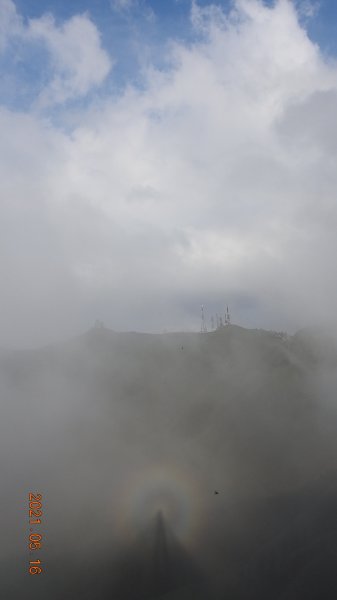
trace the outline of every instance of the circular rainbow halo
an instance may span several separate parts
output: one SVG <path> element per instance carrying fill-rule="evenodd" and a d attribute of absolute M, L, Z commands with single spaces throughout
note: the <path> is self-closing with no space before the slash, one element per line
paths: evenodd
<path fill-rule="evenodd" d="M 145 469 L 141 469 L 127 479 L 122 493 L 120 514 L 118 520 L 123 535 L 131 535 L 147 526 L 156 516 L 160 512 L 175 536 L 186 544 L 191 544 L 196 533 L 200 512 L 200 492 L 196 483 L 190 475 L 178 467 L 170 465 L 158 465 Z"/>

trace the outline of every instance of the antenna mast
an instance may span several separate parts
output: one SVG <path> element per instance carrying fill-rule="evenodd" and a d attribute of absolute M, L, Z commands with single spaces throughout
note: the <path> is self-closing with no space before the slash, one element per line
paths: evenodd
<path fill-rule="evenodd" d="M 207 328 L 206 323 L 204 309 L 204 305 L 201 305 L 201 332 L 203 333 L 207 332 Z"/>
<path fill-rule="evenodd" d="M 225 319 L 225 325 L 230 325 L 231 321 L 230 315 L 228 307 L 228 304 L 226 308 Z"/>

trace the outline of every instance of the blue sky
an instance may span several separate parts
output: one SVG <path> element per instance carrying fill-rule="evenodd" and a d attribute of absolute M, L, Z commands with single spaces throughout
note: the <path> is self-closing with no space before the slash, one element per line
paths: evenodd
<path fill-rule="evenodd" d="M 148 60 L 165 69 L 166 45 L 172 39 L 183 40 L 188 43 L 195 40 L 196 33 L 191 26 L 190 16 L 191 6 L 190 0 L 129 0 L 130 4 L 124 8 L 114 6 L 114 0 L 96 0 L 92 3 L 85 0 L 50 0 L 41 4 L 40 0 L 16 0 L 15 5 L 18 12 L 26 21 L 39 18 L 46 13 L 51 13 L 58 25 L 77 14 L 87 13 L 97 27 L 102 37 L 102 45 L 114 59 L 113 80 L 112 86 L 115 93 L 124 89 L 129 83 L 141 85 L 140 49 L 147 52 Z M 24 56 L 16 54 L 12 47 L 2 61 L 1 67 L 5 75 L 5 83 L 2 89 L 2 99 L 3 103 L 24 108 L 29 105 L 47 69 L 47 57 L 40 49 L 31 45 L 25 48 Z M 334 58 L 337 54 L 337 4 L 332 0 L 313 0 L 310 5 L 314 7 L 313 16 L 307 18 L 300 15 L 310 38 L 320 45 L 321 50 L 328 56 Z M 233 5 L 232 1 L 224 0 L 213 4 L 221 7 L 227 14 Z M 14 72 L 22 83 L 19 93 L 13 82 Z M 309 4 L 306 0 L 299 0 L 295 5 L 304 7 Z M 209 6 L 209 0 L 199 0 L 199 6 Z M 273 0 L 265 0 L 264 4 L 269 7 L 274 4 Z"/>
<path fill-rule="evenodd" d="M 151 30 L 152 35 L 156 36 L 160 32 L 167 36 L 181 35 L 189 37 L 190 33 L 189 21 L 190 0 L 142 0 L 138 8 L 126 11 L 117 11 L 112 9 L 110 0 L 96 0 L 92 3 L 85 0 L 46 0 L 41 7 L 41 0 L 17 0 L 16 5 L 20 13 L 28 18 L 41 16 L 41 12 L 51 12 L 59 19 L 65 19 L 79 12 L 89 11 L 102 32 L 106 43 L 111 45 L 111 31 L 121 39 L 121 30 L 132 35 L 132 27 L 136 23 L 145 32 Z M 315 0 L 312 4 L 316 9 L 315 17 L 308 23 L 308 30 L 313 40 L 323 45 L 333 53 L 337 53 L 337 3 L 333 0 Z M 144 23 L 146 21 L 147 7 L 152 11 L 156 19 L 152 27 L 147 29 Z M 233 3 L 228 0 L 213 3 L 222 7 L 227 11 Z M 208 0 L 199 0 L 199 5 L 209 5 Z M 272 5 L 274 0 L 266 0 L 265 5 Z"/>
<path fill-rule="evenodd" d="M 35 345 L 82 332 L 99 318 L 113 329 L 156 331 L 181 329 L 198 330 L 202 303 L 208 319 L 229 304 L 233 321 L 244 326 L 293 331 L 312 322 L 312 306 L 320 304 L 322 317 L 336 325 L 337 288 L 330 271 L 331 257 L 336 255 L 337 121 L 336 4 L 329 0 L 317 2 L 281 0 L 268 4 L 260 0 L 234 0 L 230 19 L 228 3 L 151 2 L 131 0 L 66 1 L 41 2 L 37 0 L 0 0 L 0 269 L 4 281 L 0 319 L 0 336 L 4 345 Z"/>

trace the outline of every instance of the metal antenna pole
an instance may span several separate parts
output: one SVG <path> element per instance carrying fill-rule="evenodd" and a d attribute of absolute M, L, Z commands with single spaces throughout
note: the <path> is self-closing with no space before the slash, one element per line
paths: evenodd
<path fill-rule="evenodd" d="M 206 322 L 205 318 L 204 305 L 201 305 L 201 331 L 202 333 L 207 332 Z"/>

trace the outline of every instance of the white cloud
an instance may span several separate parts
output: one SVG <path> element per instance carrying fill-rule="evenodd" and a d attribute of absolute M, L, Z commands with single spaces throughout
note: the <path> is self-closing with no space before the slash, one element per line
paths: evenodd
<path fill-rule="evenodd" d="M 128 10 L 138 5 L 138 0 L 110 0 L 110 1 L 112 8 L 119 11 Z"/>
<path fill-rule="evenodd" d="M 0 0 L 0 51 L 3 51 L 6 47 L 9 37 L 17 35 L 21 33 L 22 29 L 22 20 L 18 14 L 15 7 L 14 3 L 10 0 Z"/>
<path fill-rule="evenodd" d="M 118 100 L 109 98 L 78 113 L 71 133 L 67 134 L 35 117 L 5 113 L 1 121 L 1 179 L 6 199 L 1 209 L 4 230 L 2 268 L 11 275 L 3 297 L 0 327 L 4 339 L 12 334 L 7 314 L 11 314 L 19 333 L 33 339 L 38 322 L 47 337 L 72 328 L 79 330 L 98 316 L 115 328 L 147 329 L 179 326 L 197 326 L 199 303 L 217 306 L 229 298 L 234 315 L 243 325 L 291 328 L 310 322 L 312 307 L 320 303 L 322 313 L 334 319 L 337 289 L 330 267 L 337 250 L 334 225 L 337 221 L 336 191 L 337 187 L 334 107 L 337 99 L 337 70 L 333 63 L 326 63 L 317 46 L 312 43 L 301 26 L 292 3 L 282 0 L 270 9 L 261 2 L 239 0 L 229 17 L 216 15 L 195 5 L 191 16 L 199 22 L 200 40 L 192 44 L 172 44 L 171 67 L 167 72 L 149 68 L 143 90 L 130 87 Z M 64 28 L 57 28 L 52 20 L 41 20 L 35 34 L 46 37 L 55 57 L 56 74 L 70 59 L 69 37 Z M 83 22 L 80 17 L 68 24 L 75 40 Z M 254 309 L 244 312 L 236 298 L 247 297 Z M 24 214 L 25 234 L 16 229 L 18 216 Z M 86 89 L 86 74 L 77 89 Z M 65 40 L 64 54 L 60 53 L 61 41 Z M 48 270 L 48 286 L 42 282 Z"/>
<path fill-rule="evenodd" d="M 297 3 L 297 8 L 300 15 L 306 18 L 310 19 L 317 15 L 320 9 L 320 5 L 321 3 L 317 0 L 299 0 Z"/>
<path fill-rule="evenodd" d="M 102 48 L 100 34 L 96 26 L 86 14 L 74 16 L 61 24 L 57 25 L 52 15 L 45 15 L 37 19 L 31 19 L 26 25 L 16 10 L 14 3 L 10 0 L 0 0 L 0 50 L 4 50 L 9 44 L 15 40 L 17 45 L 21 43 L 22 48 L 28 48 L 39 43 L 45 48 L 50 61 L 49 72 L 45 74 L 46 83 L 41 91 L 37 102 L 39 107 L 46 107 L 63 103 L 67 100 L 85 96 L 92 89 L 102 84 L 111 70 L 112 62 L 106 51 Z M 24 49 L 19 56 L 19 61 L 24 63 Z"/>
<path fill-rule="evenodd" d="M 135 14 L 137 18 L 141 17 L 150 22 L 155 22 L 156 18 L 155 12 L 153 10 L 146 0 L 110 0 L 110 4 L 112 9 L 116 12 L 128 17 L 133 13 Z"/>
<path fill-rule="evenodd" d="M 41 94 L 39 102 L 42 106 L 65 102 L 66 100 L 80 96 L 86 95 L 91 88 L 101 84 L 107 76 L 111 68 L 111 61 L 101 45 L 99 31 L 86 15 L 76 15 L 59 27 L 55 23 L 53 16 L 45 16 L 39 19 L 31 20 L 29 24 L 29 36 L 44 42 L 51 56 L 53 77 L 51 81 Z"/>

